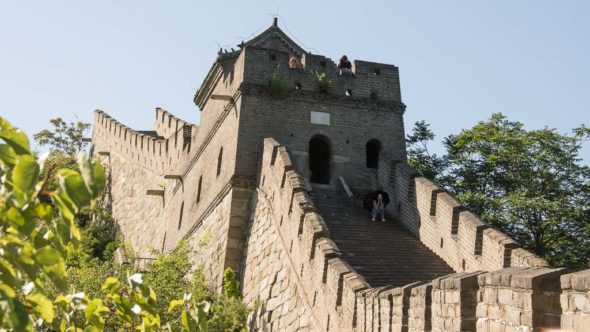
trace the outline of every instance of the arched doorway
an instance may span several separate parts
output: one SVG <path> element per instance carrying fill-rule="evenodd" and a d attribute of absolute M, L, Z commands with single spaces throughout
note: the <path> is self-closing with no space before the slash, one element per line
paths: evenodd
<path fill-rule="evenodd" d="M 369 168 L 378 168 L 380 149 L 381 151 L 381 144 L 378 140 L 374 139 L 370 139 L 366 144 L 366 167 Z"/>
<path fill-rule="evenodd" d="M 314 183 L 318 183 L 329 184 L 330 180 L 330 144 L 328 138 L 322 135 L 316 135 L 309 141 L 309 158 L 310 180 Z"/>

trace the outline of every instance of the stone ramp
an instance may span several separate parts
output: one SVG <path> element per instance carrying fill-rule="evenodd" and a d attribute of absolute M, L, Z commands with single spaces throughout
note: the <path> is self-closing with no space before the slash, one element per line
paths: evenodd
<path fill-rule="evenodd" d="M 341 195 L 334 189 L 326 186 L 313 185 L 312 197 L 329 230 L 331 237 L 342 253 L 342 258 L 350 264 L 373 287 L 379 287 L 389 285 L 396 287 L 419 281 L 428 281 L 455 272 L 444 261 L 425 246 L 399 223 L 390 218 L 384 223 L 370 220 L 370 213 L 355 204 L 354 200 Z"/>

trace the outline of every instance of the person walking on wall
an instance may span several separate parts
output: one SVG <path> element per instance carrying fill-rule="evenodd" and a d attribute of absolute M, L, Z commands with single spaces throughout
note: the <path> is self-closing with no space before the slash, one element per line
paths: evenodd
<path fill-rule="evenodd" d="M 379 214 L 381 217 L 381 222 L 385 222 L 384 212 L 385 202 L 382 194 L 380 193 L 374 198 L 373 202 L 372 217 L 371 221 L 375 221 L 376 218 Z"/>

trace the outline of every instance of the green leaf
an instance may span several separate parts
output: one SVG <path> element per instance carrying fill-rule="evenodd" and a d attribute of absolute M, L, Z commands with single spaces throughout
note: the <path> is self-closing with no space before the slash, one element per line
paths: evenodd
<path fill-rule="evenodd" d="M 71 299 L 62 295 L 58 295 L 54 301 L 55 304 L 59 306 L 64 308 L 70 305 Z"/>
<path fill-rule="evenodd" d="M 4 144 L 0 144 L 0 160 L 4 161 L 6 164 L 13 165 L 16 163 L 16 154 L 15 154 L 13 149 L 8 145 Z"/>
<path fill-rule="evenodd" d="M 64 258 L 60 255 L 58 251 L 48 246 L 37 251 L 34 256 L 36 262 L 41 265 L 42 269 L 59 290 L 65 291 L 67 286 L 67 274 L 65 266 Z"/>
<path fill-rule="evenodd" d="M 181 321 L 183 326 L 190 332 L 197 331 L 197 323 L 193 317 L 185 310 L 183 310 L 181 314 Z"/>
<path fill-rule="evenodd" d="M 21 205 L 25 203 L 28 198 L 29 192 L 34 186 L 37 183 L 39 174 L 39 166 L 35 159 L 29 155 L 17 156 L 15 166 L 14 166 L 11 178 L 14 188 L 17 200 Z"/>
<path fill-rule="evenodd" d="M 99 327 L 88 325 L 84 328 L 84 332 L 98 332 L 103 331 L 104 326 L 103 328 Z"/>
<path fill-rule="evenodd" d="M 92 326 L 97 328 L 101 331 L 104 327 L 105 321 L 101 315 L 110 311 L 103 303 L 101 299 L 93 299 L 88 302 L 86 307 L 84 311 L 86 323 L 88 326 Z"/>
<path fill-rule="evenodd" d="M 76 211 L 76 207 L 75 207 L 73 202 L 69 199 L 68 195 L 62 190 L 58 190 L 57 193 L 52 194 L 52 198 L 59 211 L 64 218 L 71 224 L 73 224 L 74 219 Z"/>
<path fill-rule="evenodd" d="M 106 179 L 104 171 L 100 163 L 96 162 L 93 165 L 86 154 L 80 153 L 78 156 L 78 163 L 81 175 L 84 181 L 86 188 L 93 198 L 98 197 L 103 190 L 106 182 Z"/>
<path fill-rule="evenodd" d="M 102 290 L 106 290 L 110 292 L 112 292 L 118 290 L 120 287 L 120 283 L 118 279 L 114 277 L 110 277 L 106 279 L 103 286 L 102 285 Z"/>
<path fill-rule="evenodd" d="M 24 132 L 20 130 L 15 128 L 7 121 L 4 118 L 0 117 L 0 138 L 4 140 L 14 151 L 18 155 L 30 154 L 30 147 L 28 138 Z"/>
<path fill-rule="evenodd" d="M 32 331 L 32 325 L 25 307 L 15 296 L 13 290 L 6 286 L 7 285 L 0 284 L 0 297 L 3 301 L 3 311 L 6 316 L 6 322 L 11 326 L 14 331 Z"/>
<path fill-rule="evenodd" d="M 32 214 L 32 209 L 28 208 L 24 210 L 19 210 L 14 207 L 12 207 L 7 211 L 6 216 L 8 217 L 8 221 L 24 236 L 29 237 L 35 228 L 34 216 Z"/>
<path fill-rule="evenodd" d="M 90 201 L 92 197 L 87 188 L 83 178 L 80 174 L 75 171 L 67 169 L 59 169 L 57 174 L 62 192 L 67 195 L 67 197 L 74 205 L 76 210 L 74 211 L 76 212 L 83 207 L 87 205 Z"/>
<path fill-rule="evenodd" d="M 40 294 L 32 294 L 26 297 L 26 298 L 32 305 L 34 309 L 45 322 L 51 323 L 55 317 L 55 313 L 51 301 L 44 296 Z"/>
<path fill-rule="evenodd" d="M 106 184 L 106 177 L 103 166 L 98 162 L 93 163 L 94 184 L 93 191 L 95 198 L 102 194 Z"/>
<path fill-rule="evenodd" d="M 184 301 L 182 300 L 172 300 L 169 305 L 168 312 L 172 312 L 175 309 L 184 305 Z"/>
<path fill-rule="evenodd" d="M 7 261 L 0 257 L 0 281 L 5 284 L 13 288 L 17 287 L 17 283 L 16 274 L 14 269 Z"/>
<path fill-rule="evenodd" d="M 52 216 L 53 216 L 53 209 L 50 204 L 44 203 L 40 203 L 35 206 L 35 213 L 36 211 L 38 217 L 46 221 L 50 221 Z"/>

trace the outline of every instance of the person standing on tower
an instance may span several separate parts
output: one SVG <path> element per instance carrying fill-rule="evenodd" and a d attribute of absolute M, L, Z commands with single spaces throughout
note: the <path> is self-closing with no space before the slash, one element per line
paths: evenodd
<path fill-rule="evenodd" d="M 351 73 L 352 71 L 352 67 L 351 63 L 348 59 L 346 55 L 343 55 L 340 60 L 338 66 L 339 71 L 340 69 L 340 75 L 343 75 L 343 73 Z"/>

